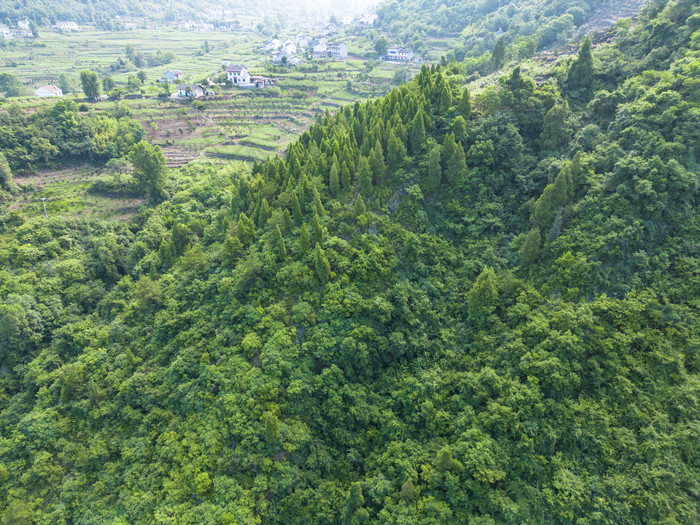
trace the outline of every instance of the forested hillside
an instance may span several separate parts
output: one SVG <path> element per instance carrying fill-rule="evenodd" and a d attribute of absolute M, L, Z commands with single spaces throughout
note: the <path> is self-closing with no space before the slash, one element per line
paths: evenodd
<path fill-rule="evenodd" d="M 519 61 L 530 57 L 537 51 L 564 44 L 577 34 L 585 33 L 586 24 L 597 18 L 596 9 L 605 6 L 612 13 L 636 13 L 641 0 L 525 0 L 521 1 L 441 0 L 391 0 L 382 4 L 377 11 L 383 26 L 394 34 L 405 45 L 421 50 L 425 40 L 432 38 L 445 39 L 454 43 L 454 48 L 448 51 L 445 58 L 450 62 L 460 63 L 468 73 L 478 72 L 483 75 L 500 68 L 502 61 Z"/>
<path fill-rule="evenodd" d="M 424 68 L 417 78 L 382 97 L 325 115 L 280 157 L 246 170 L 238 166 L 186 167 L 171 177 L 156 199 L 129 223 L 32 218 L 5 211 L 0 217 L 0 508 L 3 523 L 343 524 L 642 523 L 693 523 L 698 516 L 698 374 L 700 273 L 698 191 L 700 15 L 696 1 L 682 0 L 649 8 L 637 26 L 621 26 L 613 46 L 592 50 L 585 39 L 576 58 L 537 85 L 517 68 L 474 98 L 451 68 Z"/>

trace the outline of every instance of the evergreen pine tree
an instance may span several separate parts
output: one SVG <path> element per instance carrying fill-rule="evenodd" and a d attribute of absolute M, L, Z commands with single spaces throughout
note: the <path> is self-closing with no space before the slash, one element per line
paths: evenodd
<path fill-rule="evenodd" d="M 532 265 L 537 259 L 539 257 L 541 241 L 541 233 L 539 227 L 531 229 L 519 251 L 519 254 L 522 262 L 526 265 Z"/>
<path fill-rule="evenodd" d="M 341 171 L 341 177 L 342 189 L 347 190 L 351 188 L 352 182 L 352 177 L 349 169 L 346 163 L 343 161 Z"/>
<path fill-rule="evenodd" d="M 411 124 L 409 134 L 411 147 L 411 151 L 415 154 L 419 152 L 423 148 L 426 138 L 426 130 L 424 124 L 424 118 L 422 110 L 419 110 L 416 115 Z"/>
<path fill-rule="evenodd" d="M 228 235 L 224 243 L 223 248 L 222 258 L 225 265 L 230 267 L 233 266 L 236 261 L 240 255 L 243 249 L 243 247 L 238 237 L 236 236 Z"/>
<path fill-rule="evenodd" d="M 384 181 L 386 173 L 386 168 L 383 149 L 379 140 L 378 139 L 370 155 L 369 162 L 373 176 L 373 180 L 376 185 L 381 185 Z"/>
<path fill-rule="evenodd" d="M 302 252 L 307 253 L 310 249 L 311 242 L 310 239 L 310 235 L 307 227 L 305 223 L 302 225 L 300 237 L 300 245 Z"/>
<path fill-rule="evenodd" d="M 589 37 L 585 37 L 580 47 L 577 58 L 573 61 L 568 71 L 564 84 L 564 92 L 568 95 L 575 95 L 580 94 L 584 96 L 590 94 L 593 81 L 593 59 L 591 51 L 591 41 Z"/>
<path fill-rule="evenodd" d="M 462 145 L 456 141 L 453 133 L 448 133 L 445 137 L 443 147 L 444 154 L 443 158 L 444 166 L 444 171 L 443 173 L 447 182 L 451 185 L 455 184 L 461 172 L 466 169 L 466 157 Z"/>
<path fill-rule="evenodd" d="M 285 244 L 280 229 L 277 224 L 275 227 L 275 234 L 274 232 L 277 254 L 280 261 L 285 259 L 287 254 Z"/>
<path fill-rule="evenodd" d="M 469 90 L 465 87 L 457 109 L 458 113 L 466 120 L 470 119 L 472 112 L 471 98 Z"/>
<path fill-rule="evenodd" d="M 358 195 L 355 201 L 354 205 L 354 209 L 353 209 L 355 217 L 358 217 L 365 213 L 366 213 L 366 208 L 363 198 L 362 200 L 362 195 Z"/>
<path fill-rule="evenodd" d="M 290 231 L 293 225 L 291 215 L 288 209 L 285 209 L 283 213 L 283 219 L 284 223 L 285 231 Z"/>
<path fill-rule="evenodd" d="M 323 243 L 323 231 L 318 214 L 314 212 L 313 220 L 312 224 L 314 233 L 314 242 L 318 244 Z"/>
<path fill-rule="evenodd" d="M 494 70 L 498 70 L 501 66 L 505 57 L 505 41 L 502 35 L 496 42 L 492 55 L 491 60 Z"/>
<path fill-rule="evenodd" d="M 320 194 L 315 186 L 313 188 L 313 199 L 314 209 L 317 214 L 321 216 L 324 216 L 326 212 L 321 201 Z"/>
<path fill-rule="evenodd" d="M 441 183 L 442 173 L 440 162 L 440 151 L 439 146 L 435 146 L 430 152 L 426 176 L 426 186 L 428 191 L 432 193 L 439 189 Z"/>
<path fill-rule="evenodd" d="M 387 161 L 389 166 L 392 171 L 395 171 L 403 166 L 406 154 L 406 150 L 404 144 L 397 137 L 392 129 L 389 138 L 387 152 Z"/>
<path fill-rule="evenodd" d="M 324 253 L 319 243 L 316 243 L 315 254 L 315 266 L 317 275 L 320 282 L 324 284 L 329 281 L 330 273 L 330 266 L 329 262 Z"/>
<path fill-rule="evenodd" d="M 301 222 L 302 218 L 302 213 L 301 208 L 296 192 L 292 192 L 292 212 L 295 223 Z"/>
<path fill-rule="evenodd" d="M 331 168 L 330 173 L 330 182 L 329 187 L 331 196 L 336 197 L 338 196 L 340 188 L 340 183 L 338 169 L 338 164 L 334 163 Z"/>
<path fill-rule="evenodd" d="M 368 160 L 364 156 L 360 158 L 358 177 L 360 189 L 361 194 L 365 196 L 366 198 L 370 196 L 372 192 L 372 174 L 370 166 Z"/>

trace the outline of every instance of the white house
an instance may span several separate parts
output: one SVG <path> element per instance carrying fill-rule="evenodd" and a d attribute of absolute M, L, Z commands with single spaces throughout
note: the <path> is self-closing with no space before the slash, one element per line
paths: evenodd
<path fill-rule="evenodd" d="M 297 53 L 297 46 L 295 42 L 291 40 L 287 40 L 281 44 L 281 51 L 286 54 L 289 55 L 293 55 Z"/>
<path fill-rule="evenodd" d="M 250 84 L 251 80 L 251 77 L 246 67 L 241 65 L 234 65 L 232 66 L 228 66 L 227 71 L 227 78 L 235 85 L 246 84 Z"/>
<path fill-rule="evenodd" d="M 81 29 L 76 22 L 72 21 L 57 21 L 54 27 L 59 30 L 64 31 L 78 31 Z"/>
<path fill-rule="evenodd" d="M 175 83 L 180 80 L 181 80 L 183 76 L 183 72 L 179 70 L 169 70 L 164 73 L 163 77 L 163 81 L 170 83 Z"/>
<path fill-rule="evenodd" d="M 407 49 L 398 47 L 391 47 L 387 49 L 387 53 L 385 56 L 385 60 L 394 61 L 407 61 L 411 60 L 414 56 L 413 52 Z"/>
<path fill-rule="evenodd" d="M 324 36 L 320 38 L 312 41 L 309 45 L 311 49 L 312 53 L 314 57 L 323 57 L 327 56 L 328 51 L 327 44 L 327 40 Z"/>
<path fill-rule="evenodd" d="M 346 44 L 342 42 L 333 42 L 328 47 L 328 56 L 335 58 L 346 58 L 348 55 L 348 49 Z"/>
<path fill-rule="evenodd" d="M 47 85 L 36 88 L 34 92 L 36 96 L 41 97 L 62 97 L 63 93 L 61 89 L 54 85 Z"/>
<path fill-rule="evenodd" d="M 12 39 L 13 37 L 12 31 L 8 26 L 4 25 L 0 25 L 0 35 L 5 39 Z"/>
<path fill-rule="evenodd" d="M 295 35 L 294 40 L 298 47 L 304 48 L 309 46 L 310 42 L 314 39 L 311 35 L 305 34 L 299 34 Z"/>
<path fill-rule="evenodd" d="M 278 53 L 273 55 L 272 62 L 275 64 L 285 64 L 289 66 L 295 66 L 301 64 L 303 61 L 296 55 L 288 55 L 284 53 Z"/>
<path fill-rule="evenodd" d="M 265 51 L 271 51 L 279 49 L 281 45 L 281 42 L 277 39 L 271 39 L 266 42 L 263 47 Z"/>
<path fill-rule="evenodd" d="M 177 92 L 179 97 L 194 98 L 204 96 L 204 88 L 198 85 L 180 84 L 177 87 Z"/>
<path fill-rule="evenodd" d="M 30 28 L 30 22 L 27 20 L 20 20 L 17 22 L 17 26 L 21 29 L 24 29 L 29 30 Z"/>
<path fill-rule="evenodd" d="M 195 32 L 210 32 L 214 30 L 214 28 L 213 24 L 207 23 L 195 23 L 191 25 L 191 30 Z"/>
<path fill-rule="evenodd" d="M 13 38 L 29 38 L 33 37 L 33 34 L 31 30 L 25 29 L 11 29 L 10 31 L 12 39 Z"/>

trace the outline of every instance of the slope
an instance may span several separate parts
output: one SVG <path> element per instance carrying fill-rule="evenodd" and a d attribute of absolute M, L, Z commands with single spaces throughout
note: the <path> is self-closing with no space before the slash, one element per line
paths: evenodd
<path fill-rule="evenodd" d="M 698 174 L 697 163 L 698 7 L 691 2 L 673 2 L 647 12 L 637 27 L 623 30 L 615 45 L 590 55 L 585 41 L 574 64 L 538 88 L 517 69 L 500 83 L 491 99 L 473 103 L 460 75 L 429 69 L 385 97 L 326 115 L 278 158 L 244 172 L 234 166 L 184 168 L 165 190 L 169 198 L 126 224 L 38 221 L 19 226 L 5 223 L 0 280 L 0 343 L 3 353 L 0 429 L 0 507 L 7 522 L 138 523 L 690 523 L 697 514 L 698 322 Z"/>

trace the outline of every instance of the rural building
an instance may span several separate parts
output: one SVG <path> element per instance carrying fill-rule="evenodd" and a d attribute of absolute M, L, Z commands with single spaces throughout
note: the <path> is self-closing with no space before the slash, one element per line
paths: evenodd
<path fill-rule="evenodd" d="M 78 31 L 81 29 L 76 22 L 72 21 L 57 21 L 54 27 L 59 30 L 64 31 Z"/>
<path fill-rule="evenodd" d="M 21 29 L 24 29 L 29 30 L 30 28 L 30 22 L 27 20 L 20 20 L 17 22 L 17 26 Z"/>
<path fill-rule="evenodd" d="M 0 25 L 0 35 L 5 39 L 11 39 L 14 37 L 13 36 L 12 32 L 8 26 L 4 25 Z"/>
<path fill-rule="evenodd" d="M 494 34 L 494 36 L 497 38 L 503 35 L 504 33 L 504 32 L 500 26 L 498 30 Z"/>
<path fill-rule="evenodd" d="M 293 55 L 297 53 L 297 46 L 295 42 L 291 40 L 287 40 L 281 44 L 281 51 L 286 54 L 289 55 Z"/>
<path fill-rule="evenodd" d="M 34 92 L 36 96 L 41 97 L 62 97 L 63 93 L 61 89 L 54 85 L 47 85 L 36 88 Z"/>
<path fill-rule="evenodd" d="M 286 65 L 293 66 L 298 65 L 303 62 L 298 56 L 294 55 L 288 55 L 284 53 L 278 53 L 273 55 L 272 62 L 275 64 L 282 64 L 286 63 Z"/>
<path fill-rule="evenodd" d="M 313 40 L 309 45 L 310 48 L 314 57 L 323 57 L 327 56 L 328 51 L 327 44 L 327 39 L 322 37 L 318 39 Z"/>
<path fill-rule="evenodd" d="M 305 34 L 299 34 L 295 35 L 294 40 L 296 44 L 299 48 L 304 48 L 308 47 L 313 38 L 311 35 Z"/>
<path fill-rule="evenodd" d="M 334 24 L 330 23 L 326 24 L 327 23 L 319 23 L 314 26 L 314 31 L 318 34 L 325 36 L 332 34 L 338 31 L 339 28 Z"/>
<path fill-rule="evenodd" d="M 342 42 L 331 43 L 328 47 L 328 55 L 333 58 L 346 58 L 348 55 L 348 49 L 346 44 Z"/>
<path fill-rule="evenodd" d="M 251 83 L 251 77 L 246 67 L 241 65 L 235 65 L 227 67 L 227 77 L 234 85 L 247 84 Z"/>
<path fill-rule="evenodd" d="M 262 88 L 273 85 L 274 82 L 270 79 L 266 77 L 258 76 L 252 76 L 251 80 L 249 85 L 243 87 L 249 87 Z"/>
<path fill-rule="evenodd" d="M 204 88 L 198 85 L 182 84 L 177 85 L 177 93 L 179 97 L 194 98 L 204 96 Z"/>
<path fill-rule="evenodd" d="M 164 82 L 173 83 L 174 83 L 182 79 L 183 73 L 182 71 L 178 70 L 169 70 L 165 72 L 163 76 Z"/>
<path fill-rule="evenodd" d="M 387 49 L 387 53 L 384 58 L 390 61 L 407 61 L 411 60 L 415 56 L 413 52 L 407 49 L 398 47 L 391 47 Z"/>
<path fill-rule="evenodd" d="M 29 38 L 33 37 L 33 34 L 31 30 L 25 29 L 12 29 L 10 30 L 11 36 L 11 38 Z"/>
<path fill-rule="evenodd" d="M 214 27 L 213 24 L 207 23 L 195 23 L 191 25 L 191 30 L 195 32 L 209 32 L 214 31 Z"/>
<path fill-rule="evenodd" d="M 277 39 L 272 39 L 265 42 L 265 43 L 263 47 L 265 51 L 273 51 L 279 49 L 281 45 L 281 42 Z"/>

